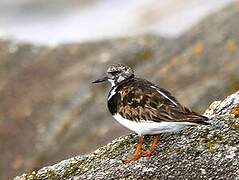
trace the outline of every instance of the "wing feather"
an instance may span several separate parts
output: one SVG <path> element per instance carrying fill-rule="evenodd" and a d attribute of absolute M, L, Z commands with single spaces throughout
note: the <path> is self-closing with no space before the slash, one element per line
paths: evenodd
<path fill-rule="evenodd" d="M 189 122 L 199 124 L 208 124 L 205 122 L 207 118 L 198 114 L 183 106 L 167 91 L 158 87 L 154 86 L 150 83 L 146 83 L 142 84 L 135 82 L 123 87 L 119 90 L 119 93 L 121 101 L 118 101 L 117 107 L 119 112 L 121 116 L 130 120 L 139 122 L 142 121 L 154 121 L 159 122 L 163 121 L 170 122 L 168 121 L 175 122 Z"/>

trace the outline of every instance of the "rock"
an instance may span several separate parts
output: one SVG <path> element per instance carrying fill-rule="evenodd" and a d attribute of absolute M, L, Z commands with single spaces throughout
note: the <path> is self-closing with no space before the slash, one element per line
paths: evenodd
<path fill-rule="evenodd" d="M 204 114 L 205 116 L 210 117 L 217 115 L 228 114 L 233 114 L 235 116 L 239 115 L 232 112 L 236 111 L 234 110 L 238 108 L 239 102 L 238 95 L 239 97 L 239 91 L 234 94 L 226 98 L 225 100 L 221 101 L 216 101 L 211 104 Z"/>
<path fill-rule="evenodd" d="M 141 158 L 137 161 L 126 164 L 122 163 L 121 159 L 133 153 L 137 139 L 136 135 L 130 135 L 119 137 L 107 145 L 87 155 L 78 156 L 60 162 L 52 166 L 45 167 L 36 172 L 29 173 L 15 178 L 15 180 L 46 179 L 96 179 L 226 179 L 239 179 L 239 118 L 235 118 L 234 115 L 230 114 L 231 110 L 239 104 L 239 91 L 218 103 L 211 115 L 211 125 L 207 126 L 201 126 L 186 129 L 180 132 L 174 133 L 164 134 L 159 143 L 155 155 L 149 158 Z"/>
<path fill-rule="evenodd" d="M 226 8 L 208 17 L 178 39 L 169 39 L 151 35 L 147 35 L 94 42 L 87 42 L 79 44 L 67 44 L 54 47 L 42 47 L 5 41 L 0 42 L 0 149 L 1 155 L 0 172 L 0 179 L 10 179 L 20 173 L 39 169 L 39 168 L 76 155 L 87 153 L 109 142 L 113 139 L 129 132 L 113 121 L 106 107 L 107 86 L 92 86 L 91 81 L 102 75 L 109 64 L 120 62 L 125 63 L 133 67 L 137 75 L 147 79 L 170 91 L 184 104 L 201 113 L 209 103 L 219 99 L 239 89 L 239 47 L 239 30 L 238 25 L 239 10 L 237 5 L 233 4 Z"/>

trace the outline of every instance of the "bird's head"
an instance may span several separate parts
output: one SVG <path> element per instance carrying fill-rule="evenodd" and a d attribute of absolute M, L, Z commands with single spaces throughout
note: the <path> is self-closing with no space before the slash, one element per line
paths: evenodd
<path fill-rule="evenodd" d="M 114 86 L 125 80 L 134 76 L 134 72 L 129 66 L 121 64 L 114 64 L 116 65 L 111 65 L 107 70 L 107 74 L 106 76 L 102 78 L 92 82 L 93 83 L 98 83 L 106 81 L 108 81 L 110 82 L 112 86 Z"/>

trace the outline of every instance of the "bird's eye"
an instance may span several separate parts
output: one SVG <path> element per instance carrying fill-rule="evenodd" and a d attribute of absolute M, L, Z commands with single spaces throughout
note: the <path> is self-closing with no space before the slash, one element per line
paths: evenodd
<path fill-rule="evenodd" d="M 120 71 L 113 71 L 108 73 L 111 74 L 113 76 L 117 75 L 119 72 Z"/>

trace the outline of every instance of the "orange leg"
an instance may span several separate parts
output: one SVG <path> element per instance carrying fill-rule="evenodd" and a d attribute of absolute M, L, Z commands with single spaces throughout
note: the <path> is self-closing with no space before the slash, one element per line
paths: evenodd
<path fill-rule="evenodd" d="M 149 157 L 153 155 L 156 149 L 157 143 L 160 138 L 160 134 L 156 134 L 158 135 L 154 135 L 153 138 L 150 148 L 150 150 L 142 152 L 141 155 L 143 157 Z"/>
<path fill-rule="evenodd" d="M 133 157 L 125 159 L 125 160 L 122 161 L 125 163 L 129 163 L 129 162 L 138 160 L 140 156 L 143 143 L 144 143 L 144 138 L 146 137 L 142 136 L 140 137 L 139 138 L 139 143 L 138 141 L 137 147 L 134 153 Z"/>

